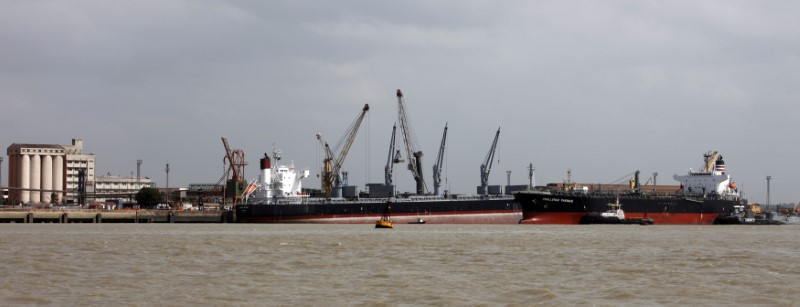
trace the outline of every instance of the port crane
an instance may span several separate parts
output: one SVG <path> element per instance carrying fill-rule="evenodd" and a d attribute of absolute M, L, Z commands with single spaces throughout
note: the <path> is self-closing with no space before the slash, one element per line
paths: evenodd
<path fill-rule="evenodd" d="M 365 104 L 361 111 L 345 133 L 341 150 L 336 156 L 320 133 L 316 134 L 317 139 L 325 152 L 325 157 L 323 161 L 323 168 L 321 176 L 321 186 L 325 197 L 339 197 L 338 191 L 341 186 L 342 181 L 340 173 L 341 167 L 353 142 L 361 124 L 369 109 L 369 105 Z M 341 140 L 338 144 L 342 144 Z"/>
<path fill-rule="evenodd" d="M 223 177 L 228 178 L 225 187 L 225 198 L 233 198 L 234 203 L 238 201 L 245 187 L 244 173 L 244 169 L 247 164 L 243 150 L 239 149 L 231 149 L 227 139 L 223 137 L 221 137 L 226 153 L 223 162 L 226 166 L 226 170 L 224 173 Z"/>
<path fill-rule="evenodd" d="M 405 105 L 402 92 L 399 88 L 396 93 L 398 101 L 398 117 L 400 124 L 408 160 L 408 168 L 411 172 L 416 183 L 416 194 L 424 194 L 426 189 L 425 183 L 422 174 L 422 164 L 421 160 L 423 152 L 416 149 L 418 146 L 406 113 Z"/>
<path fill-rule="evenodd" d="M 393 127 L 390 141 L 389 154 L 387 159 L 387 163 L 385 167 L 385 186 L 393 186 L 393 172 L 394 164 L 404 162 L 404 159 L 402 158 L 400 150 L 396 150 L 395 144 L 396 128 L 396 123 Z"/>
<path fill-rule="evenodd" d="M 488 182 L 489 176 L 493 162 L 495 152 L 500 131 L 499 127 L 496 133 L 492 144 L 489 151 L 480 167 L 481 179 L 481 190 L 484 195 L 488 195 Z"/>
<path fill-rule="evenodd" d="M 444 153 L 446 141 L 447 132 L 448 128 L 446 123 L 443 134 L 440 147 L 435 164 L 433 166 L 433 177 L 434 195 L 440 195 L 441 177 L 441 173 Z"/>

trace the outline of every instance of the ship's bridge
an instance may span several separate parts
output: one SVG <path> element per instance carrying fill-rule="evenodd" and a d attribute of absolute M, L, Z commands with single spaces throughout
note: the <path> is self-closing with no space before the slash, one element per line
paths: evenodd
<path fill-rule="evenodd" d="M 674 175 L 673 178 L 682 184 L 685 192 L 703 194 L 732 195 L 738 195 L 738 192 L 731 183 L 730 176 L 721 172 L 708 172 L 706 173 L 691 172 L 687 175 Z"/>

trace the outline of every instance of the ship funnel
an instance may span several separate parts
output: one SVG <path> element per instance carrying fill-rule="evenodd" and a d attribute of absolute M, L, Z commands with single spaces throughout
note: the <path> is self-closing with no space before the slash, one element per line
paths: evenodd
<path fill-rule="evenodd" d="M 720 156 L 715 163 L 715 171 L 720 172 L 725 172 L 725 164 L 722 158 L 722 156 Z"/>
<path fill-rule="evenodd" d="M 268 155 L 265 153 L 264 157 L 260 159 L 260 166 L 261 170 L 260 179 L 263 187 L 270 189 L 272 182 L 271 161 Z"/>

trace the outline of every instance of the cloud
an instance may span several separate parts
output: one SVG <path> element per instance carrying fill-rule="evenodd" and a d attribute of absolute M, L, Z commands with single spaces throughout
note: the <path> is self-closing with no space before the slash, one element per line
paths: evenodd
<path fill-rule="evenodd" d="M 491 4 L 483 1 L 376 3 L 367 2 L 241 1 L 80 1 L 74 2 L 16 1 L 0 3 L 0 99 L 3 107 L 0 141 L 7 143 L 68 143 L 70 138 L 83 138 L 89 151 L 98 154 L 98 172 L 126 175 L 143 158 L 143 172 L 159 181 L 166 161 L 171 161 L 171 183 L 215 182 L 221 176 L 222 136 L 227 137 L 233 147 L 244 149 L 251 164 L 245 174 L 255 174 L 255 161 L 275 143 L 295 165 L 316 171 L 322 159 L 314 135 L 321 132 L 329 141 L 339 139 L 366 102 L 372 107 L 345 164 L 353 184 L 381 181 L 391 125 L 397 120 L 395 90 L 402 89 L 424 157 L 425 176 L 437 151 L 445 122 L 450 123 L 445 172 L 452 192 L 472 194 L 479 181 L 478 168 L 499 125 L 501 132 L 492 183 L 505 184 L 504 170 L 512 170 L 512 182 L 527 182 L 525 166 L 535 163 L 539 183 L 561 181 L 568 167 L 580 181 L 605 182 L 639 169 L 644 173 L 676 174 L 698 165 L 705 150 L 721 150 L 732 173 L 756 201 L 765 198 L 764 174 L 773 175 L 773 200 L 796 201 L 785 164 L 798 149 L 789 139 L 798 128 L 798 63 L 797 4 L 787 1 L 640 2 L 626 1 L 516 1 Z M 413 190 L 413 180 L 402 168 L 394 173 L 402 190 Z M 315 180 L 306 180 L 306 186 L 319 186 Z"/>

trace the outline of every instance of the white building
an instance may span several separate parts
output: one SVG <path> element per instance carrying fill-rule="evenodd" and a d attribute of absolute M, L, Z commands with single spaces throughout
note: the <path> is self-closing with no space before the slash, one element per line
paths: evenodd
<path fill-rule="evenodd" d="M 79 172 L 83 170 L 86 177 L 86 185 L 87 189 L 94 186 L 95 176 L 95 154 L 83 154 L 83 140 L 74 138 L 71 145 L 29 144 L 13 144 L 7 148 L 8 161 L 8 173 L 9 203 L 13 204 L 24 203 L 64 203 L 66 198 L 73 199 L 77 198 L 77 193 Z M 51 196 L 55 196 L 57 200 L 53 200 Z"/>
<path fill-rule="evenodd" d="M 148 177 L 141 178 L 112 176 L 109 175 L 96 177 L 94 188 L 94 192 L 97 196 L 98 199 L 103 198 L 127 198 L 129 194 L 136 194 L 142 187 L 153 187 L 154 185 L 153 181 Z"/>

